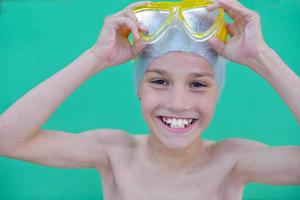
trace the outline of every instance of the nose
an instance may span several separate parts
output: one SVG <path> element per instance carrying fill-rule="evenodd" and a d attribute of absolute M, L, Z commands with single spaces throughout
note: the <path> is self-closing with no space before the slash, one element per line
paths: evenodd
<path fill-rule="evenodd" d="M 185 111 L 189 109 L 190 108 L 190 104 L 189 104 L 187 91 L 182 87 L 175 87 L 171 89 L 168 95 L 167 107 L 171 110 L 175 112 Z"/>

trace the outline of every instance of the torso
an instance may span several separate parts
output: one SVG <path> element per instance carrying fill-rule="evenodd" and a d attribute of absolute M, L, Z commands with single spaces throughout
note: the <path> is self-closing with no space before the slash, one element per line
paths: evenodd
<path fill-rule="evenodd" d="M 153 166 L 149 165 L 145 151 L 146 141 L 149 135 L 137 135 L 132 137 L 135 143 L 127 149 L 122 148 L 116 149 L 110 153 L 110 166 L 101 171 L 104 196 L 106 200 L 151 200 L 180 200 L 184 199 L 193 200 L 242 200 L 243 186 L 240 186 L 231 175 L 234 163 L 234 156 L 231 156 L 230 153 L 223 151 L 219 144 L 211 142 L 205 141 L 205 147 L 208 153 L 198 167 L 185 172 L 173 175 L 163 173 Z"/>

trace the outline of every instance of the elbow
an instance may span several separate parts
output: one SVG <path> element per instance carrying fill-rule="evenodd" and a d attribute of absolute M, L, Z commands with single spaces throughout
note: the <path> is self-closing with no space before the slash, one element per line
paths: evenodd
<path fill-rule="evenodd" d="M 4 156 L 5 149 L 4 148 L 5 141 L 3 140 L 5 140 L 4 137 L 4 130 L 2 121 L 0 121 L 0 157 Z M 0 117 L 1 119 L 1 114 Z"/>
<path fill-rule="evenodd" d="M 3 144 L 3 141 L 1 141 L 0 144 L 0 157 L 14 157 L 13 154 L 14 150 L 13 152 L 13 149 L 8 147 L 7 145 Z"/>
<path fill-rule="evenodd" d="M 10 146 L 8 141 L 6 137 L 7 135 L 5 131 L 1 126 L 0 129 L 0 157 L 4 156 L 5 157 L 9 157 L 10 153 L 11 155 L 12 149 L 8 146 Z"/>
<path fill-rule="evenodd" d="M 9 157 L 11 150 L 10 146 L 11 146 L 8 139 L 9 134 L 7 133 L 10 132 L 6 129 L 1 120 L 0 121 L 0 157 L 4 156 L 5 157 Z"/>
<path fill-rule="evenodd" d="M 0 157 L 7 157 L 7 154 L 6 156 L 5 150 L 2 149 L 0 145 Z"/>
<path fill-rule="evenodd" d="M 8 137 L 9 135 L 6 131 L 2 131 L 0 128 L 0 157 L 4 157 L 17 158 L 18 156 L 18 151 L 20 147 L 20 143 L 18 141 L 18 143 L 14 141 L 13 143 L 11 140 L 12 139 Z"/>
<path fill-rule="evenodd" d="M 15 157 L 16 147 L 12 146 L 13 145 L 6 144 L 5 140 L 1 140 L 4 138 L 1 138 L 0 145 L 0 157 L 11 157 L 11 158 Z"/>
<path fill-rule="evenodd" d="M 6 154 L 7 150 L 5 149 L 4 148 L 3 146 L 0 141 L 0 157 L 7 156 L 7 152 Z"/>
<path fill-rule="evenodd" d="M 0 157 L 5 156 L 6 158 L 9 154 L 9 151 L 7 147 L 7 145 L 5 145 L 5 141 L 3 137 L 3 135 L 0 131 Z"/>
<path fill-rule="evenodd" d="M 3 129 L 0 127 L 0 157 L 5 156 L 5 152 L 4 143 L 5 145 L 4 136 Z"/>

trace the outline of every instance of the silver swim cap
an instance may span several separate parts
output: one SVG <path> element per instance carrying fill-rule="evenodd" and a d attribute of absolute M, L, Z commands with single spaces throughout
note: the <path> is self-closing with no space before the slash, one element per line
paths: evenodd
<path fill-rule="evenodd" d="M 218 93 L 220 98 L 224 86 L 225 78 L 225 67 L 227 62 L 224 58 L 220 56 L 210 47 L 208 42 L 208 38 L 204 41 L 198 41 L 191 37 L 186 31 L 180 22 L 178 18 L 175 18 L 173 22 L 169 25 L 161 36 L 154 42 L 148 44 L 144 49 L 138 56 L 135 61 L 134 78 L 134 84 L 137 95 L 138 93 L 139 87 L 145 72 L 154 59 L 155 59 L 170 52 L 186 52 L 195 54 L 200 56 L 207 60 L 210 65 L 211 65 L 214 72 L 219 93 Z M 196 24 L 201 28 L 202 25 L 205 26 L 204 22 Z M 211 33 L 210 37 L 214 35 Z"/>

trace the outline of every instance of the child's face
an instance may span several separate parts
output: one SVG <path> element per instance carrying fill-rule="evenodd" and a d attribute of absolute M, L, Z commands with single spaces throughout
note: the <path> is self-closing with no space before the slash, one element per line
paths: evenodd
<path fill-rule="evenodd" d="M 205 128 L 207 128 L 213 116 L 217 99 L 218 93 L 213 70 L 207 61 L 201 57 L 189 53 L 171 52 L 160 57 L 153 61 L 145 73 L 139 89 L 139 96 L 141 100 L 143 115 L 148 125 L 152 135 L 169 148 L 185 148 L 198 138 Z"/>

